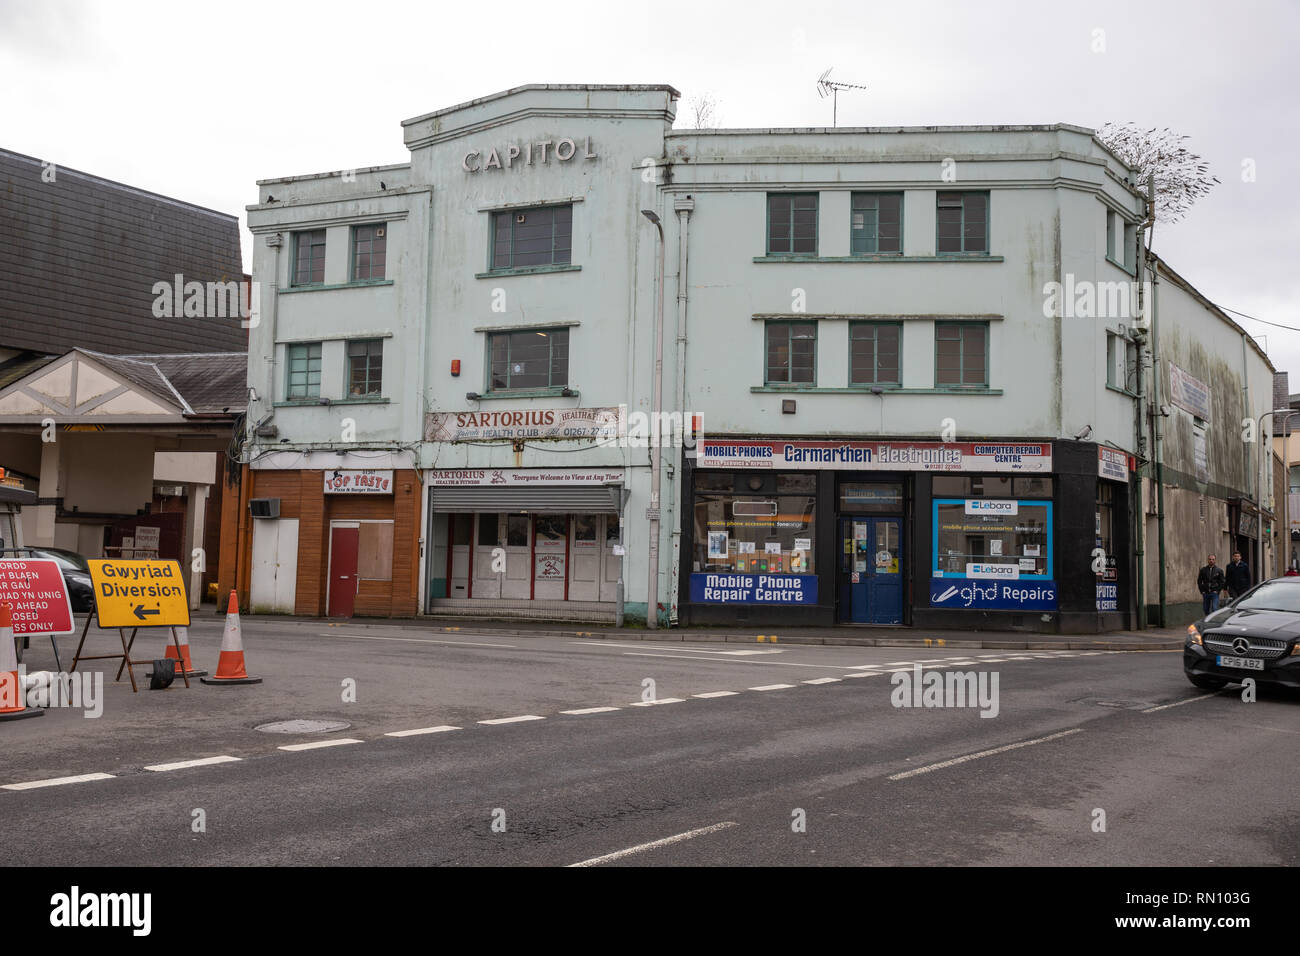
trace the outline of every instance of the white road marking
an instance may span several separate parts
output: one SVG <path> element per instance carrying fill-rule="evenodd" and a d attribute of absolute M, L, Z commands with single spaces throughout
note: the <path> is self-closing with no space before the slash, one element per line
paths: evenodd
<path fill-rule="evenodd" d="M 989 658 L 983 658 L 981 663 L 989 663 L 1004 662 L 1008 659 L 1002 658 L 991 657 Z"/>
<path fill-rule="evenodd" d="M 506 724 L 518 722 L 541 720 L 546 718 L 536 715 L 522 715 L 513 717 L 490 719 L 477 721 L 481 724 L 494 725 Z"/>
<path fill-rule="evenodd" d="M 384 736 L 396 737 L 404 737 L 454 731 L 462 728 L 449 725 L 433 726 L 385 733 Z"/>
<path fill-rule="evenodd" d="M 332 633 L 324 633 L 317 636 L 330 638 L 381 641 L 388 641 L 431 644 L 459 646 L 505 648 L 516 648 L 519 646 L 506 644 L 439 640 L 435 639 L 358 635 L 351 635 Z"/>
<path fill-rule="evenodd" d="M 747 688 L 752 691 L 769 691 L 781 689 L 789 689 L 794 687 L 796 685 L 786 684 L 774 684 L 770 685 L 763 685 Z"/>
<path fill-rule="evenodd" d="M 1218 692 L 1202 695 L 1163 705 L 1156 706 L 1143 710 L 1142 713 L 1150 713 L 1199 701 L 1219 696 Z"/>
<path fill-rule="evenodd" d="M 240 758 L 226 755 L 148 766 L 142 768 L 148 771 L 161 772 L 232 762 L 238 762 Z"/>
<path fill-rule="evenodd" d="M 359 744 L 363 742 L 359 739 L 353 738 L 338 738 L 333 739 L 281 746 L 277 749 L 296 752 L 351 744 Z"/>
<path fill-rule="evenodd" d="M 602 641 L 570 641 L 569 643 L 575 645 L 609 647 L 642 650 L 671 650 L 697 654 L 743 656 L 781 654 L 785 650 L 777 648 L 722 650 L 713 648 L 700 648 L 669 644 L 642 642 L 633 644 Z"/>
<path fill-rule="evenodd" d="M 113 775 L 105 773 L 91 773 L 82 775 L 48 779 L 3 785 L 2 789 L 17 791 L 107 779 L 113 779 Z"/>
<path fill-rule="evenodd" d="M 631 706 L 646 707 L 679 702 L 683 702 L 684 699 L 672 697 L 645 701 L 639 701 L 628 704 Z"/>
<path fill-rule="evenodd" d="M 624 858 L 641 852 L 666 846 L 725 829 L 736 826 L 735 822 L 728 821 L 690 831 L 586 860 L 571 864 L 570 867 L 581 867 L 594 866 Z"/>
<path fill-rule="evenodd" d="M 903 662 L 892 662 L 881 665 L 874 665 L 872 666 L 893 667 L 910 667 L 915 661 L 905 661 Z"/>
<path fill-rule="evenodd" d="M 561 711 L 562 714 L 571 715 L 584 715 L 617 711 L 620 707 L 606 706 L 597 707 Z"/>
<path fill-rule="evenodd" d="M 876 676 L 882 676 L 882 672 L 870 671 L 856 671 L 856 672 L 844 674 L 843 677 L 847 679 L 856 678 L 866 678 Z"/>
<path fill-rule="evenodd" d="M 823 678 L 810 679 L 801 682 L 805 684 L 815 685 L 826 684 L 836 682 L 840 682 L 841 678 L 827 677 L 821 677 Z"/>
<path fill-rule="evenodd" d="M 942 769 L 977 759 L 1025 747 L 1058 739 L 1081 732 L 1083 728 L 1076 728 L 1032 740 L 1019 742 L 988 750 L 962 756 L 941 762 L 892 775 L 887 778 L 892 781 L 899 780 Z"/>
<path fill-rule="evenodd" d="M 704 699 L 707 699 L 738 695 L 738 692 L 728 691 L 717 691 L 715 692 L 707 692 L 693 695 L 693 697 Z"/>
<path fill-rule="evenodd" d="M 810 667 L 824 669 L 846 669 L 852 665 L 811 664 L 795 662 L 746 659 L 738 660 L 717 657 L 711 658 L 687 657 L 682 655 L 633 652 L 625 652 L 624 656 L 634 656 L 660 658 L 671 658 L 692 660 L 698 662 L 708 661 L 718 663 L 728 663 L 764 665 Z"/>

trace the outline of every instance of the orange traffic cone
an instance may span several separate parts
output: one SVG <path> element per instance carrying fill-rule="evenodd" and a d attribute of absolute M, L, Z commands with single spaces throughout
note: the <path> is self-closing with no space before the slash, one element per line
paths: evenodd
<path fill-rule="evenodd" d="M 25 690 L 20 679 L 12 625 L 12 611 L 9 603 L 0 603 L 0 721 L 41 716 L 45 713 L 41 708 L 29 708 L 25 706 Z"/>
<path fill-rule="evenodd" d="M 177 659 L 176 642 L 180 644 L 180 665 L 176 669 L 177 676 L 180 676 L 182 669 L 187 677 L 199 677 L 206 676 L 208 672 L 195 670 L 192 663 L 188 638 L 188 627 L 179 626 L 175 628 L 177 642 L 167 639 L 165 643 L 164 659 Z"/>
<path fill-rule="evenodd" d="M 216 675 L 212 677 L 201 677 L 201 682 L 205 684 L 247 684 L 260 683 L 262 679 L 249 677 L 245 668 L 241 629 L 236 596 L 232 590 L 230 598 Z"/>

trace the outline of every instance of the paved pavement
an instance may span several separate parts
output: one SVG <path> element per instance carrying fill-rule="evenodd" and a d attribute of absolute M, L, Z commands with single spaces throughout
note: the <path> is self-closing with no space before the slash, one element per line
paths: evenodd
<path fill-rule="evenodd" d="M 1144 650 L 1181 648 L 1186 628 L 1153 628 L 1136 631 L 1116 631 L 1099 634 L 1044 634 L 1022 631 L 937 630 L 888 626 L 774 627 L 765 629 L 708 627 L 647 630 L 644 626 L 619 628 L 540 621 L 442 617 L 410 618 L 357 618 L 345 621 L 293 616 L 277 616 L 246 619 L 317 628 L 322 625 L 358 629 L 393 627 L 414 627 L 455 632 L 469 630 L 515 636 L 596 637 L 628 640 L 752 642 L 895 647 L 925 647 L 946 646 L 997 649 L 1069 649 Z M 205 605 L 196 615 L 196 620 L 218 618 L 215 608 Z"/>
<path fill-rule="evenodd" d="M 244 627 L 249 670 L 266 679 L 262 685 L 131 692 L 125 684 L 106 686 L 102 718 L 52 707 L 42 719 L 0 724 L 0 839 L 39 832 L 44 863 L 65 864 L 595 864 L 1296 864 L 1300 851 L 1290 742 L 1300 735 L 1300 697 L 1267 692 L 1247 705 L 1233 689 L 1208 695 L 1185 682 L 1177 653 L 861 647 L 563 637 L 510 638 L 486 629 L 448 634 L 426 626 L 337 627 L 255 620 Z M 895 673 L 914 677 L 917 669 L 998 676 L 997 707 L 899 707 Z M 351 726 L 330 734 L 273 736 L 252 729 L 261 722 L 293 718 L 340 719 Z M 200 667 L 215 664 L 220 622 L 197 621 L 190 638 Z M 51 777 L 107 776 L 77 783 L 13 790 Z M 32 649 L 32 666 L 52 664 L 47 642 Z M 356 703 L 342 701 L 347 679 L 355 680 Z M 222 763 L 148 770 L 218 757 Z M 192 832 L 199 809 L 207 830 Z"/>

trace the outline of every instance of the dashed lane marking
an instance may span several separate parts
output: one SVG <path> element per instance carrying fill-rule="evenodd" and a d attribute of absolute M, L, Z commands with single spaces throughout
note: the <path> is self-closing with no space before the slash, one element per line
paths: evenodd
<path fill-rule="evenodd" d="M 763 685 L 747 688 L 752 691 L 768 691 L 793 688 L 796 685 L 786 684 L 774 684 L 770 685 Z"/>
<path fill-rule="evenodd" d="M 647 707 L 680 702 L 685 700 L 681 698 L 664 698 L 646 701 L 639 701 L 631 703 L 629 706 L 642 707 Z"/>
<path fill-rule="evenodd" d="M 481 724 L 492 725 L 508 724 L 518 722 L 541 720 L 546 718 L 536 715 L 522 715 L 520 716 L 482 720 L 477 722 Z"/>
<path fill-rule="evenodd" d="M 107 779 L 113 779 L 113 775 L 105 773 L 91 773 L 75 776 L 71 776 L 3 785 L 2 789 L 18 791 Z"/>
<path fill-rule="evenodd" d="M 404 737 L 446 732 L 458 730 L 463 728 L 449 725 L 439 725 L 430 727 L 418 728 L 387 733 L 383 736 L 394 737 Z"/>
<path fill-rule="evenodd" d="M 351 738 L 338 738 L 334 739 L 280 746 L 276 749 L 293 752 L 312 750 L 344 745 L 364 743 L 361 739 Z"/>
<path fill-rule="evenodd" d="M 815 685 L 826 684 L 836 682 L 840 682 L 841 678 L 827 677 L 823 677 L 801 681 L 805 684 Z"/>
<path fill-rule="evenodd" d="M 718 663 L 731 663 L 751 665 L 763 665 L 786 666 L 809 667 L 823 669 L 847 669 L 853 665 L 823 664 L 815 664 L 781 661 L 746 659 L 736 659 L 716 657 L 711 658 L 689 657 L 673 654 L 661 654 L 637 652 L 626 652 L 624 656 L 685 659 L 698 662 L 707 661 Z"/>
<path fill-rule="evenodd" d="M 240 758 L 227 755 L 223 755 L 148 766 L 142 768 L 147 771 L 163 772 L 231 762 L 238 762 Z"/>
<path fill-rule="evenodd" d="M 882 676 L 883 672 L 873 671 L 856 671 L 856 672 L 844 674 L 843 678 L 849 679 L 856 678 L 865 678 L 877 676 Z"/>
<path fill-rule="evenodd" d="M 571 864 L 570 867 L 582 867 L 595 866 L 614 861 L 639 853 L 659 848 L 732 827 L 738 825 L 733 821 L 726 821 L 720 823 L 631 847 L 608 854 Z"/>
<path fill-rule="evenodd" d="M 337 639 L 401 642 L 473 647 L 484 647 L 514 649 L 519 645 L 495 643 L 451 641 L 434 639 L 420 638 L 335 634 L 320 634 L 319 636 Z"/>
<path fill-rule="evenodd" d="M 728 691 L 716 691 L 714 692 L 708 692 L 691 695 L 694 697 L 704 699 L 718 698 L 728 696 L 734 696 L 738 695 L 738 692 Z"/>
<path fill-rule="evenodd" d="M 1015 743 L 992 749 L 970 754 L 922 767 L 889 776 L 889 780 L 896 781 L 942 769 L 978 759 L 1025 747 L 1047 742 L 1082 732 L 1082 727 L 1069 730 L 1039 738 Z"/>
<path fill-rule="evenodd" d="M 620 707 L 606 706 L 561 711 L 560 713 L 568 715 L 585 715 L 610 712 L 620 710 Z"/>
<path fill-rule="evenodd" d="M 1219 696 L 1218 692 L 1193 697 L 1171 703 L 1160 705 L 1145 709 L 1141 713 L 1151 713 L 1200 701 Z"/>

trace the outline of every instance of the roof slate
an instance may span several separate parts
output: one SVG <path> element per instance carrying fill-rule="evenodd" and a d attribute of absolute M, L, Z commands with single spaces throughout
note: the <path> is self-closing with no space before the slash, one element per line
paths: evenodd
<path fill-rule="evenodd" d="M 243 275 L 238 218 L 58 166 L 53 183 L 42 180 L 42 161 L 0 148 L 0 346 L 58 355 L 79 347 L 116 355 L 145 345 L 158 352 L 233 351 L 247 349 L 247 330 L 240 327 L 239 315 L 224 319 L 160 318 L 153 316 L 154 284 L 182 275 L 185 281 L 241 282 Z"/>

